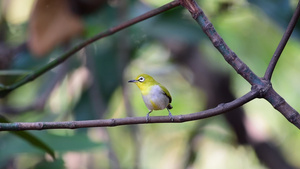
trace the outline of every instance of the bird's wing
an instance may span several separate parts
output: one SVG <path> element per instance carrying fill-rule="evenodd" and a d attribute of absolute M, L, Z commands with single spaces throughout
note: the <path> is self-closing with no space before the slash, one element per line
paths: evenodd
<path fill-rule="evenodd" d="M 162 89 L 163 94 L 167 96 L 169 100 L 169 104 L 170 103 L 172 102 L 172 98 L 168 90 L 163 86 L 159 84 L 159 85 Z"/>

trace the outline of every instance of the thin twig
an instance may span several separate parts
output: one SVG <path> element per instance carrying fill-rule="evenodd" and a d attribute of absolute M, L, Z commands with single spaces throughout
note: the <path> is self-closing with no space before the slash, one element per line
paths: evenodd
<path fill-rule="evenodd" d="M 160 7 L 156 9 L 150 11 L 146 13 L 128 21 L 115 27 L 109 29 L 85 41 L 75 46 L 71 49 L 51 62 L 30 74 L 29 74 L 19 81 L 9 86 L 5 86 L 0 84 L 0 97 L 4 97 L 5 96 L 10 92 L 15 89 L 35 79 L 58 65 L 63 62 L 81 49 L 90 44 L 96 41 L 113 34 L 117 32 L 144 20 L 159 14 L 175 7 L 180 5 L 180 2 L 177 0 L 175 0 Z"/>
<path fill-rule="evenodd" d="M 292 33 L 299 18 L 300 14 L 300 1 L 299 1 L 296 9 L 285 32 L 275 52 L 274 53 L 272 58 L 265 73 L 264 78 L 267 80 L 271 80 L 272 75 L 274 71 L 276 65 L 279 59 L 281 54 L 287 43 Z"/>
<path fill-rule="evenodd" d="M 116 119 L 107 119 L 80 121 L 53 122 L 38 122 L 28 123 L 24 122 L 8 123 L 0 123 L 0 131 L 4 131 L 33 130 L 56 129 L 72 129 L 92 127 L 111 127 L 123 125 L 135 124 L 158 123 L 179 123 L 196 120 L 210 117 L 218 115 L 238 107 L 243 105 L 248 102 L 258 97 L 260 91 L 254 89 L 249 92 L 243 96 L 239 98 L 228 103 L 221 104 L 214 108 L 191 114 L 181 115 L 174 116 L 174 121 L 170 120 L 169 116 L 154 116 L 150 117 L 150 121 L 148 122 L 146 121 L 146 117 L 131 117 Z"/>

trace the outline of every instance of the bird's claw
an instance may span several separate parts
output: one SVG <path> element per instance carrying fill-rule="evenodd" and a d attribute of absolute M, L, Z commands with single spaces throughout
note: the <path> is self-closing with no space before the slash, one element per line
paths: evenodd
<path fill-rule="evenodd" d="M 146 122 L 149 122 L 150 120 L 149 114 L 147 114 L 146 118 Z"/>
<path fill-rule="evenodd" d="M 173 122 L 174 121 L 174 117 L 171 115 L 172 116 L 169 115 L 171 121 Z"/>
<path fill-rule="evenodd" d="M 149 118 L 150 113 L 154 110 L 149 110 L 151 111 L 147 114 L 146 118 L 146 122 L 149 122 L 150 120 L 150 116 Z"/>
<path fill-rule="evenodd" d="M 170 120 L 173 122 L 174 121 L 174 117 L 171 113 L 169 109 L 167 107 L 167 109 L 169 113 Z"/>
<path fill-rule="evenodd" d="M 171 115 L 173 114 L 169 114 L 169 117 L 172 122 L 174 121 L 174 116 Z"/>

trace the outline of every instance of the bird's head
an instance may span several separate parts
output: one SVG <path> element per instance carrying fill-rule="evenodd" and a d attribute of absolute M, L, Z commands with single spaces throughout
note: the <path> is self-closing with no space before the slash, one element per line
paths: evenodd
<path fill-rule="evenodd" d="M 146 88 L 150 87 L 157 84 L 157 83 L 154 79 L 154 78 L 149 75 L 145 74 L 142 74 L 138 76 L 135 79 L 127 81 L 130 82 L 134 83 L 142 90 Z"/>

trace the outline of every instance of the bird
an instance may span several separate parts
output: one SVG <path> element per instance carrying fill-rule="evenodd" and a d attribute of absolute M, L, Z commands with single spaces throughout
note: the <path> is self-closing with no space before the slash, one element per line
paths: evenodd
<path fill-rule="evenodd" d="M 169 91 L 162 85 L 154 79 L 154 78 L 147 74 L 139 74 L 135 79 L 127 81 L 130 83 L 134 83 L 137 85 L 141 92 L 143 100 L 146 106 L 149 110 L 149 111 L 146 117 L 146 121 L 149 122 L 150 118 L 149 116 L 152 111 L 155 110 L 162 110 L 166 108 L 168 110 L 171 121 L 175 121 L 170 111 L 173 108 L 171 104 L 172 100 L 172 98 Z"/>

